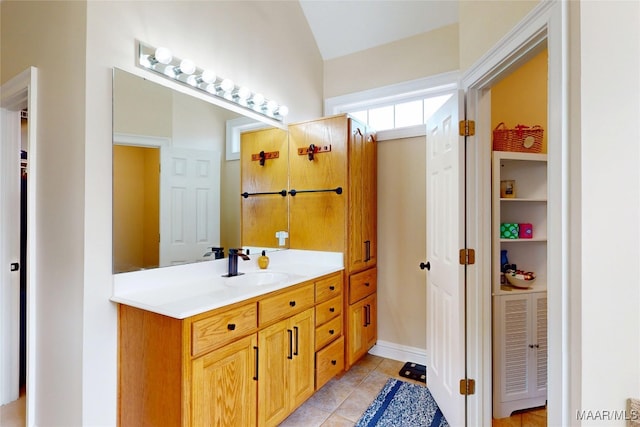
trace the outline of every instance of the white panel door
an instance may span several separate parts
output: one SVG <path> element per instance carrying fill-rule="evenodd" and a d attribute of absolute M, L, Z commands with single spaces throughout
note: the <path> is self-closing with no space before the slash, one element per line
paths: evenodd
<path fill-rule="evenodd" d="M 160 201 L 160 265 L 175 265 L 202 260 L 204 255 L 211 247 L 220 245 L 220 152 L 170 147 L 162 150 L 161 159 L 162 171 Z"/>
<path fill-rule="evenodd" d="M 427 274 L 427 385 L 450 425 L 455 427 L 465 425 L 465 398 L 460 394 L 459 381 L 465 377 L 465 306 L 464 267 L 459 264 L 459 250 L 464 247 L 464 139 L 458 135 L 459 108 L 464 105 L 461 94 L 452 96 L 427 122 L 427 258 L 430 264 L 430 269 Z"/>
<path fill-rule="evenodd" d="M 0 128 L 3 136 L 0 142 L 0 350 L 0 405 L 16 400 L 19 396 L 19 343 L 20 273 L 17 268 L 20 260 L 20 118 L 19 111 L 10 111 L 6 109 L 0 109 Z"/>

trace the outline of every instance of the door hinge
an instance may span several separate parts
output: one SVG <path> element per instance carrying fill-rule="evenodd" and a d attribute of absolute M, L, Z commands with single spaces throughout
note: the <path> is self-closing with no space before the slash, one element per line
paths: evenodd
<path fill-rule="evenodd" d="M 471 265 L 475 264 L 475 249 L 471 249 L 467 248 L 469 249 L 460 249 L 459 256 L 459 263 L 462 265 Z"/>
<path fill-rule="evenodd" d="M 475 134 L 475 121 L 471 120 L 461 120 L 459 123 L 459 135 L 462 136 L 474 136 Z"/>
<path fill-rule="evenodd" d="M 463 395 L 471 395 L 475 394 L 475 380 L 473 379 L 461 379 L 460 382 L 460 394 Z"/>

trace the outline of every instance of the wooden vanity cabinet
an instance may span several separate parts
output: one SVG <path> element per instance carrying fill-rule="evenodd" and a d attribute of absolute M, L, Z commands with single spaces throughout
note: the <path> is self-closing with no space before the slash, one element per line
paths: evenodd
<path fill-rule="evenodd" d="M 313 394 L 317 384 L 323 384 L 344 370 L 344 341 L 342 329 L 343 275 L 341 271 L 277 291 L 184 319 L 177 319 L 125 305 L 119 305 L 119 361 L 118 426 L 202 427 L 207 426 L 276 426 Z"/>

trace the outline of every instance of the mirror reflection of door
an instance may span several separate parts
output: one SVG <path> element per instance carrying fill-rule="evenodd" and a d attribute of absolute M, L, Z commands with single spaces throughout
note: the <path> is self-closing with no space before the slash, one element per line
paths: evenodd
<path fill-rule="evenodd" d="M 121 145 L 114 145 L 113 196 L 114 271 L 121 272 L 157 267 L 159 263 L 159 233 L 160 149 L 152 147 L 141 147 Z"/>

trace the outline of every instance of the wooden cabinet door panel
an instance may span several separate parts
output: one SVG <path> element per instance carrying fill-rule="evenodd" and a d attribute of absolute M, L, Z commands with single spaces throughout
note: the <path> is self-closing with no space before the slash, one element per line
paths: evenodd
<path fill-rule="evenodd" d="M 211 352 L 192 361 L 192 402 L 191 406 L 192 416 L 191 425 L 200 427 L 217 426 L 234 426 L 239 427 L 254 426 L 256 422 L 257 392 L 257 385 L 255 377 L 257 339 L 255 335 L 251 335 Z"/>
<path fill-rule="evenodd" d="M 287 321 L 282 321 L 259 331 L 258 336 L 259 359 L 258 392 L 258 426 L 275 426 L 288 416 L 288 397 L 286 393 L 288 387 L 289 375 L 288 357 L 292 357 L 292 351 L 290 346 L 291 338 Z"/>
<path fill-rule="evenodd" d="M 315 318 L 314 309 L 309 309 L 293 317 L 289 321 L 289 326 L 293 333 L 293 358 L 291 361 L 291 366 L 289 388 L 290 403 L 289 410 L 291 411 L 297 407 L 314 393 L 315 387 L 314 379 L 315 341 L 314 337 L 315 325 Z"/>

